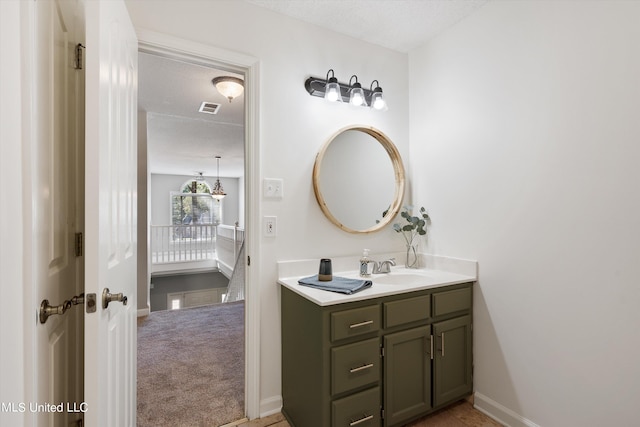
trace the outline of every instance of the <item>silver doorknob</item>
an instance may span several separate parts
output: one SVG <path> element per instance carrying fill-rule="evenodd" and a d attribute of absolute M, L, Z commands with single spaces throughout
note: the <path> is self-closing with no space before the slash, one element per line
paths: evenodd
<path fill-rule="evenodd" d="M 111 294 L 109 290 L 110 289 L 106 288 L 103 290 L 102 297 L 102 303 L 103 309 L 107 308 L 110 302 L 121 302 L 124 304 L 122 305 L 127 305 L 127 297 L 120 293 Z"/>

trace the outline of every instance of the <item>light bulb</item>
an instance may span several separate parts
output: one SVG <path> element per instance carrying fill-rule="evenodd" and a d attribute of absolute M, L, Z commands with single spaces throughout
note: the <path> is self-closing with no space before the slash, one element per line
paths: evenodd
<path fill-rule="evenodd" d="M 340 89 L 338 83 L 330 83 L 326 85 L 325 99 L 329 100 L 327 101 L 333 102 L 337 101 L 341 98 L 340 93 Z"/>
<path fill-rule="evenodd" d="M 365 101 L 363 96 L 360 92 L 362 91 L 355 91 L 355 89 L 351 96 L 350 102 L 352 105 L 359 106 L 363 105 Z"/>
<path fill-rule="evenodd" d="M 381 89 L 378 85 L 373 91 L 371 98 L 371 107 L 376 110 L 383 111 L 387 110 L 387 105 L 383 95 L 382 87 Z M 376 79 L 374 82 L 378 83 Z M 373 87 L 373 82 L 372 83 L 372 89 Z"/>
<path fill-rule="evenodd" d="M 386 104 L 382 96 L 376 96 L 373 101 L 372 103 L 372 107 L 377 110 L 381 110 L 385 108 Z"/>

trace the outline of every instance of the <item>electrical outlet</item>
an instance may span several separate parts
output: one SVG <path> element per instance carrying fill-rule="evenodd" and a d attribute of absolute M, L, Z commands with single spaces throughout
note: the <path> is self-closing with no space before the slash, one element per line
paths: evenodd
<path fill-rule="evenodd" d="M 276 199 L 283 199 L 283 180 L 281 179 L 265 178 L 263 181 L 263 195 L 265 198 Z"/>
<path fill-rule="evenodd" d="M 275 216 L 264 216 L 263 219 L 263 224 L 264 236 L 267 237 L 275 237 L 277 234 L 277 217 Z"/>

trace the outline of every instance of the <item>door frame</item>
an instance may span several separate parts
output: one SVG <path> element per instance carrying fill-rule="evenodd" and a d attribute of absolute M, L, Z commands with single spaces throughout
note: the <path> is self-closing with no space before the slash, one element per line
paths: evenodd
<path fill-rule="evenodd" d="M 144 29 L 136 28 L 138 39 L 138 51 L 183 61 L 245 74 L 245 241 L 246 254 L 250 256 L 259 253 L 259 191 L 260 164 L 259 159 L 259 62 L 257 58 L 213 46 L 190 41 L 165 34 Z M 250 419 L 259 418 L 260 412 L 260 300 L 258 280 L 260 276 L 259 263 L 254 262 L 246 271 L 245 276 L 245 415 Z M 150 195 L 146 195 L 148 205 Z"/>

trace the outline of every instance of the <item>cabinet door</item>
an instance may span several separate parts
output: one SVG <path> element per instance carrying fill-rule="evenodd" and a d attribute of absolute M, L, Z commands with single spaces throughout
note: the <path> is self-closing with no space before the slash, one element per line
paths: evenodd
<path fill-rule="evenodd" d="M 387 335 L 384 338 L 384 426 L 390 426 L 396 425 L 431 409 L 431 342 L 430 325 L 419 327 Z"/>
<path fill-rule="evenodd" d="M 472 351 L 471 316 L 468 315 L 433 324 L 436 345 L 434 360 L 434 407 L 468 395 L 472 390 Z"/>

